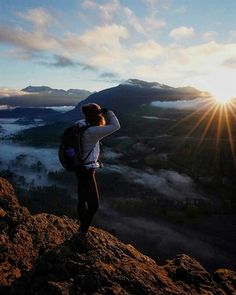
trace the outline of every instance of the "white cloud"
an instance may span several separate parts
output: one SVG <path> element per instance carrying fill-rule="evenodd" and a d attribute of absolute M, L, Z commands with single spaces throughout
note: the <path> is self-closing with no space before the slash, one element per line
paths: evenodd
<path fill-rule="evenodd" d="M 163 20 L 159 20 L 155 18 L 147 18 L 145 24 L 146 31 L 147 30 L 158 30 L 166 26 L 166 22 Z"/>
<path fill-rule="evenodd" d="M 43 8 L 40 7 L 38 8 L 29 9 L 28 11 L 24 12 L 18 12 L 17 15 L 26 20 L 30 22 L 36 26 L 36 27 L 43 28 L 47 27 L 53 20 L 53 17 L 50 12 Z"/>
<path fill-rule="evenodd" d="M 151 10 L 155 10 L 166 9 L 166 10 L 170 9 L 170 0 L 143 0 L 143 1 Z"/>
<path fill-rule="evenodd" d="M 99 5 L 99 8 L 101 12 L 101 18 L 107 21 L 112 21 L 115 14 L 119 11 L 120 7 L 120 5 L 118 1 L 117 0 L 113 0 L 113 1 L 108 2 L 103 5 Z"/>
<path fill-rule="evenodd" d="M 71 34 L 67 36 L 65 43 L 66 50 L 71 50 L 75 55 L 79 50 L 80 57 L 86 61 L 89 65 L 97 67 L 108 70 L 113 72 L 120 73 L 125 67 L 129 60 L 129 55 L 121 41 L 128 38 L 129 34 L 128 30 L 124 26 L 112 24 L 113 25 L 97 26 L 90 30 L 79 36 Z"/>
<path fill-rule="evenodd" d="M 98 16 L 102 24 L 113 24 L 117 22 L 121 25 L 126 26 L 141 34 L 146 35 L 148 31 L 155 30 L 159 30 L 165 26 L 166 22 L 162 19 L 156 19 L 155 15 L 151 14 L 146 17 L 141 18 L 136 15 L 134 11 L 127 6 L 123 6 L 118 0 L 114 0 L 101 4 L 97 2 L 89 0 L 85 0 L 82 5 L 84 8 L 89 9 L 92 13 L 90 17 L 96 20 Z"/>
<path fill-rule="evenodd" d="M 120 1 L 114 0 L 110 1 L 103 4 L 100 4 L 94 1 L 90 0 L 85 0 L 82 5 L 84 8 L 94 10 L 99 13 L 99 15 L 103 22 L 106 22 L 113 21 L 114 16 L 119 13 L 122 7 L 121 6 L 119 2 Z"/>
<path fill-rule="evenodd" d="M 156 58 L 164 53 L 164 48 L 159 44 L 152 40 L 148 40 L 147 42 L 139 43 L 136 44 L 133 48 L 131 52 L 132 56 L 135 58 L 147 59 L 152 59 Z"/>
<path fill-rule="evenodd" d="M 194 36 L 194 31 L 193 27 L 189 27 L 183 26 L 182 27 L 174 28 L 169 34 L 169 36 L 173 38 L 174 40 L 178 41 L 184 39 L 190 38 Z"/>
<path fill-rule="evenodd" d="M 213 31 L 209 32 L 205 32 L 202 36 L 203 40 L 206 41 L 211 41 L 215 40 L 215 39 L 218 34 L 217 32 Z"/>
<path fill-rule="evenodd" d="M 83 43 L 89 46 L 92 45 L 90 46 L 98 47 L 105 46 L 108 48 L 120 46 L 120 40 L 122 39 L 126 39 L 129 35 L 128 31 L 124 26 L 113 24 L 114 25 L 97 26 L 92 29 L 92 30 L 88 31 L 79 37 L 79 40 Z"/>
<path fill-rule="evenodd" d="M 230 58 L 224 61 L 222 64 L 224 66 L 231 69 L 236 69 L 236 56 L 231 58 Z"/>
<path fill-rule="evenodd" d="M 207 108 L 209 105 L 209 100 L 204 100 L 201 98 L 196 98 L 198 99 L 190 100 L 185 100 L 167 101 L 154 101 L 150 104 L 153 106 L 162 108 L 173 109 L 200 109 Z"/>
<path fill-rule="evenodd" d="M 145 34 L 145 30 L 142 24 L 139 19 L 130 8 L 126 7 L 125 6 L 124 11 L 125 15 L 128 22 L 130 26 L 134 28 L 135 30 L 136 31 L 143 34 L 144 32 Z"/>
<path fill-rule="evenodd" d="M 162 195 L 169 199 L 175 199 L 180 201 L 184 201 L 186 199 L 205 199 L 205 197 L 201 195 L 197 190 L 196 184 L 194 183 L 193 179 L 188 176 L 184 174 L 179 174 L 178 172 L 170 170 L 166 170 L 162 169 L 157 172 L 159 173 L 154 174 L 154 171 L 150 170 L 143 171 L 136 169 L 120 165 L 119 166 L 115 165 L 109 165 L 108 169 L 116 172 L 126 176 L 126 179 L 129 181 L 134 182 L 148 188 L 155 190 Z"/>
<path fill-rule="evenodd" d="M 186 13 L 187 11 L 187 7 L 183 5 L 184 6 L 181 6 L 173 10 L 174 13 Z"/>
<path fill-rule="evenodd" d="M 236 38 L 236 30 L 232 30 L 229 32 L 229 36 L 230 40 L 235 40 Z"/>
<path fill-rule="evenodd" d="M 85 0 L 82 5 L 85 9 L 86 8 L 93 9 L 97 7 L 97 3 L 91 0 Z"/>
<path fill-rule="evenodd" d="M 26 93 L 19 90 L 7 88 L 5 87 L 0 87 L 0 97 L 18 96 L 21 95 L 26 94 Z"/>
<path fill-rule="evenodd" d="M 60 43 L 59 39 L 54 37 L 48 33 L 39 31 L 30 32 L 26 31 L 19 27 L 15 28 L 3 27 L 4 26 L 0 27 L 0 42 L 5 43 L 12 44 L 18 47 L 30 50 L 48 50 L 55 49 L 60 47 Z"/>

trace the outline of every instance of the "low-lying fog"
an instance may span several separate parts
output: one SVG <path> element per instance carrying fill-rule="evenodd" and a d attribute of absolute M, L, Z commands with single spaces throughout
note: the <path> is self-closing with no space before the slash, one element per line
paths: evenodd
<path fill-rule="evenodd" d="M 137 169 L 122 165 L 106 165 L 105 170 L 116 172 L 126 177 L 127 181 L 134 183 L 141 184 L 145 188 L 149 188 L 155 190 L 169 199 L 183 201 L 189 199 L 206 199 L 199 191 L 197 187 L 192 178 L 187 175 L 178 173 L 178 172 L 172 170 L 160 169 L 157 173 L 150 168 L 143 170 Z"/>
<path fill-rule="evenodd" d="M 28 125 L 19 124 L 16 122 L 20 119 L 16 118 L 0 118 L 0 138 L 3 137 L 15 134 L 20 131 L 31 128 L 31 127 L 40 126 L 44 124 L 40 121 L 36 120 L 34 124 L 26 124 Z"/>
<path fill-rule="evenodd" d="M 155 101 L 151 102 L 151 106 L 163 108 L 178 109 L 190 109 L 188 110 L 194 109 L 198 109 L 207 107 L 212 100 L 212 98 L 207 98 L 209 99 L 203 98 L 195 98 L 197 99 L 189 100 L 184 100 L 166 101 Z"/>

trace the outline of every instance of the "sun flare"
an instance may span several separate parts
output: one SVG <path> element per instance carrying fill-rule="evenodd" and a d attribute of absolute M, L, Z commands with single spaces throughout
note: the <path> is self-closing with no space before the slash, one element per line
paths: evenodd
<path fill-rule="evenodd" d="M 223 96 L 217 95 L 219 96 L 214 96 L 215 101 L 216 99 L 217 104 L 225 105 L 226 104 L 231 103 L 229 102 L 233 99 L 230 97 Z"/>

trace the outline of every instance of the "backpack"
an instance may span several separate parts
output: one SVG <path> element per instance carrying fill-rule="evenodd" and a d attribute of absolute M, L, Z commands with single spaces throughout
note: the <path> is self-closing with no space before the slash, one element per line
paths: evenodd
<path fill-rule="evenodd" d="M 65 130 L 61 137 L 61 142 L 58 153 L 59 159 L 60 162 L 66 171 L 75 171 L 79 166 L 83 166 L 84 163 L 88 157 L 91 153 L 93 149 L 88 153 L 84 159 L 82 159 L 82 136 L 85 130 L 87 130 L 92 125 L 88 125 L 80 127 L 77 125 L 69 127 Z"/>

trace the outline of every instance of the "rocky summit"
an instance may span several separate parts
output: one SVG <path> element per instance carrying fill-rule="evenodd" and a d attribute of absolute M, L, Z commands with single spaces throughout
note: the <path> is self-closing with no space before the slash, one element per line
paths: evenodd
<path fill-rule="evenodd" d="M 92 227 L 89 233 L 87 246 L 78 236 L 78 223 L 72 219 L 43 213 L 32 216 L 28 210 L 20 205 L 10 183 L 0 177 L 0 294 L 35 294 L 39 295 L 56 294 L 132 294 L 136 295 L 143 294 L 222 294 L 236 294 L 236 272 L 226 269 L 219 269 L 210 275 L 198 261 L 184 254 L 177 255 L 174 259 L 166 261 L 165 265 L 160 265 L 152 259 L 142 254 L 131 245 L 122 243 L 114 236 L 103 230 Z"/>

